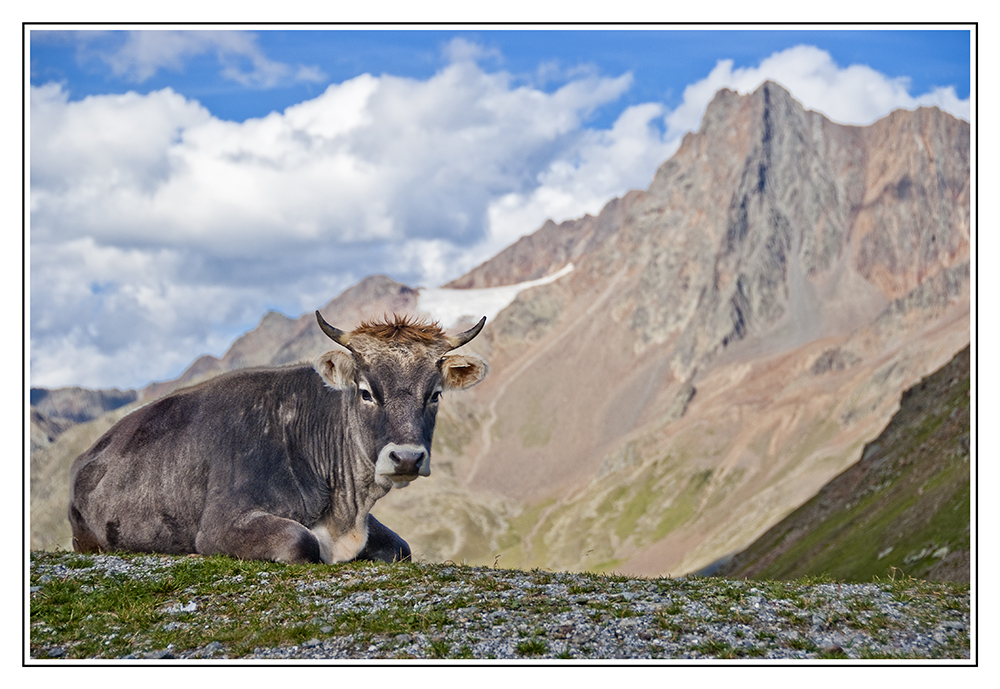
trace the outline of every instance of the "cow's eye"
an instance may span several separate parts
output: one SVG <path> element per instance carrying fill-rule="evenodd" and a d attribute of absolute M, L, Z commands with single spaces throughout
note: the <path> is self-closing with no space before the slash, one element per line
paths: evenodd
<path fill-rule="evenodd" d="M 369 390 L 365 388 L 359 388 L 359 393 L 363 401 L 368 402 L 373 402 L 374 398 Z"/>
<path fill-rule="evenodd" d="M 433 404 L 439 402 L 442 394 L 441 390 L 436 390 L 430 395 L 429 402 Z"/>

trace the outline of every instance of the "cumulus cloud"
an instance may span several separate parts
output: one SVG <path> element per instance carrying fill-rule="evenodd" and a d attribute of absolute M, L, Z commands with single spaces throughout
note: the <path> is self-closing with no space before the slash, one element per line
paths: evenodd
<path fill-rule="evenodd" d="M 205 351 L 212 333 L 238 334 L 270 306 L 296 313 L 317 307 L 366 274 L 386 271 L 413 284 L 430 284 L 456 276 L 469 263 L 462 250 L 487 236 L 489 202 L 505 193 L 530 191 L 553 159 L 573 154 L 583 136 L 581 121 L 595 108 L 619 97 L 629 84 L 628 77 L 586 79 L 549 92 L 511 84 L 508 74 L 483 72 L 467 50 L 455 50 L 456 60 L 426 81 L 366 74 L 329 87 L 319 96 L 269 116 L 240 122 L 224 121 L 169 89 L 149 93 L 100 96 L 71 101 L 62 85 L 48 84 L 31 89 L 31 189 L 32 385 L 133 385 L 177 372 L 178 365 Z"/>
<path fill-rule="evenodd" d="M 719 89 L 728 88 L 743 93 L 751 92 L 767 79 L 781 84 L 808 108 L 821 112 L 831 119 L 843 124 L 867 125 L 898 108 L 912 109 L 922 105 L 935 106 L 967 121 L 970 116 L 970 101 L 958 99 L 953 87 L 935 89 L 925 94 L 914 96 L 909 93 L 910 80 L 906 78 L 891 78 L 865 65 L 857 64 L 840 67 L 829 53 L 814 46 L 801 45 L 772 54 L 755 67 L 734 68 L 733 60 L 720 60 L 707 77 L 685 88 L 683 103 L 666 119 L 669 127 L 674 133 L 697 129 L 705 107 Z"/>
<path fill-rule="evenodd" d="M 675 151 L 684 132 L 697 128 L 706 104 L 720 87 L 750 91 L 766 78 L 778 80 L 806 105 L 844 122 L 868 122 L 892 109 L 933 101 L 959 115 L 969 105 L 945 91 L 910 97 L 905 81 L 889 79 L 865 67 L 837 67 L 825 52 L 803 46 L 772 55 L 755 68 L 738 68 L 723 60 L 704 79 L 686 88 L 682 105 L 671 111 L 659 102 L 625 107 L 610 129 L 588 129 L 587 115 L 618 100 L 632 85 L 632 75 L 601 76 L 588 67 L 546 89 L 517 82 L 503 71 L 486 71 L 478 61 L 496 57 L 471 43 L 456 40 L 447 47 L 448 65 L 426 80 L 364 74 L 327 87 L 323 94 L 262 118 L 236 122 L 220 120 L 198 103 L 168 89 L 70 100 L 64 87 L 53 83 L 32 87 L 30 97 L 31 385 L 138 386 L 174 375 L 201 353 L 220 354 L 236 335 L 255 324 L 268 307 L 296 315 L 318 307 L 367 274 L 384 273 L 412 285 L 432 287 L 462 273 L 551 218 L 557 221 L 597 212 L 611 197 L 648 185 L 656 168 Z M 114 63 L 137 79 L 208 49 L 253 58 L 255 47 L 243 34 L 202 34 L 126 40 Z M 250 84 L 264 84 L 282 70 L 259 54 L 255 61 L 234 63 Z"/>

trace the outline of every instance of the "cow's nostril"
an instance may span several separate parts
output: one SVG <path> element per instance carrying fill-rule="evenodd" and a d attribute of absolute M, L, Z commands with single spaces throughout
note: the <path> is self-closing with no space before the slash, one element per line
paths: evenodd
<path fill-rule="evenodd" d="M 396 473 L 403 474 L 413 474 L 418 472 L 427 454 L 422 450 L 394 450 L 388 454 L 394 466 Z"/>

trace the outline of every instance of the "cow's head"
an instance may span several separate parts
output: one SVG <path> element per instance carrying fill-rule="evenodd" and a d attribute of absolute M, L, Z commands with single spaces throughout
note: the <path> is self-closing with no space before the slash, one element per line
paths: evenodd
<path fill-rule="evenodd" d="M 448 353 L 473 339 L 485 325 L 485 316 L 474 328 L 455 336 L 446 336 L 438 325 L 416 322 L 397 316 L 383 322 L 365 323 L 348 333 L 329 325 L 317 311 L 318 323 L 325 334 L 349 351 L 329 351 L 315 361 L 315 369 L 329 387 L 346 392 L 356 437 L 374 462 L 376 482 L 384 487 L 403 487 L 419 476 L 429 476 L 431 443 L 439 401 L 443 390 L 468 388 L 482 380 L 488 372 L 488 364 L 477 355 Z"/>

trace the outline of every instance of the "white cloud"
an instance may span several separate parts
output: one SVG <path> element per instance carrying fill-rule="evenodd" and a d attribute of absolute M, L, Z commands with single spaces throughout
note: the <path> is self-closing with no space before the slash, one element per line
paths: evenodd
<path fill-rule="evenodd" d="M 162 69 L 181 72 L 191 58 L 213 52 L 220 63 L 222 76 L 246 87 L 270 88 L 287 81 L 323 82 L 326 77 L 318 67 L 300 65 L 295 67 L 268 59 L 259 46 L 255 34 L 242 31 L 210 31 L 139 30 L 126 32 L 123 44 L 113 49 L 105 47 L 103 41 L 109 36 L 102 32 L 84 32 L 80 34 L 84 41 L 83 54 L 94 56 L 108 65 L 114 75 L 136 83 L 143 83 Z"/>
<path fill-rule="evenodd" d="M 581 121 L 591 110 L 620 96 L 630 78 L 585 78 L 550 93 L 511 85 L 506 73 L 486 73 L 469 59 L 453 62 L 427 81 L 365 75 L 329 87 L 322 95 L 278 113 L 240 123 L 220 120 L 172 90 L 91 97 L 72 102 L 59 84 L 31 88 L 31 193 L 32 384 L 134 385 L 176 373 L 179 365 L 206 351 L 211 337 L 232 336 L 255 322 L 264 308 L 275 307 L 296 313 L 322 305 L 351 282 L 373 272 L 388 272 L 416 284 L 435 284 L 457 275 L 467 247 L 486 237 L 489 202 L 502 194 L 531 189 L 553 159 L 572 154 L 582 138 Z M 74 366 L 61 364 L 76 351 Z M 84 325 L 65 326 L 81 315 Z"/>
<path fill-rule="evenodd" d="M 889 77 L 865 65 L 838 66 L 828 52 L 813 46 L 801 45 L 772 54 L 756 67 L 734 68 L 733 60 L 720 60 L 706 78 L 684 89 L 684 102 L 667 119 L 670 131 L 677 132 L 697 129 L 705 107 L 719 89 L 729 88 L 744 94 L 753 91 L 765 80 L 773 80 L 781 84 L 808 108 L 821 112 L 833 120 L 844 124 L 867 125 L 899 108 L 912 109 L 922 105 L 935 105 L 956 116 L 968 120 L 970 116 L 970 103 L 957 98 L 953 88 L 939 89 L 917 96 L 909 95 L 909 79 Z"/>
<path fill-rule="evenodd" d="M 125 185 L 149 189 L 168 178 L 170 149 L 184 130 L 209 121 L 210 115 L 205 109 L 168 89 L 143 96 L 133 93 L 86 98 L 72 103 L 62 86 L 50 83 L 30 90 L 31 122 L 31 173 L 32 191 L 87 193 L 90 189 L 101 193 L 109 187 Z"/>
<path fill-rule="evenodd" d="M 489 238 L 477 248 L 475 264 L 485 260 L 529 231 L 536 229 L 549 217 L 558 221 L 581 216 L 585 213 L 596 214 L 612 198 L 632 188 L 643 188 L 648 185 L 656 168 L 676 150 L 678 142 L 664 137 L 654 122 L 666 112 L 662 105 L 650 103 L 628 108 L 620 115 L 610 130 L 586 132 L 571 155 L 554 160 L 538 176 L 538 185 L 526 192 L 512 192 L 495 199 L 490 206 Z"/>
<path fill-rule="evenodd" d="M 825 52 L 803 46 L 770 56 L 757 67 L 736 69 L 726 60 L 684 91 L 684 102 L 672 112 L 657 102 L 626 107 L 609 130 L 590 130 L 583 125 L 590 112 L 614 102 L 630 87 L 632 76 L 598 77 L 592 69 L 581 69 L 554 91 L 515 84 L 507 73 L 485 71 L 475 60 L 492 56 L 471 43 L 453 42 L 448 49 L 453 61 L 427 80 L 365 74 L 329 87 L 317 97 L 266 117 L 239 122 L 220 121 L 199 104 L 168 89 L 149 93 L 100 96 L 70 101 L 64 88 L 53 83 L 31 88 L 31 385 L 135 386 L 174 375 L 201 353 L 217 353 L 271 307 L 295 315 L 316 308 L 367 274 L 387 273 L 414 286 L 432 287 L 455 277 L 552 218 L 557 221 L 597 212 L 612 197 L 648 185 L 658 165 L 672 155 L 685 131 L 697 128 L 706 105 L 719 87 L 750 91 L 767 77 L 785 84 L 800 101 L 841 121 L 870 121 L 894 108 L 936 100 L 944 108 L 969 108 L 947 91 L 910 97 L 905 81 L 889 79 L 865 67 L 837 67 Z M 138 79 L 151 70 L 167 68 L 202 49 L 252 57 L 254 46 L 228 34 L 189 36 L 160 38 L 158 44 L 125 43 L 120 64 Z M 258 85 L 281 71 L 261 55 L 252 65 Z"/>

